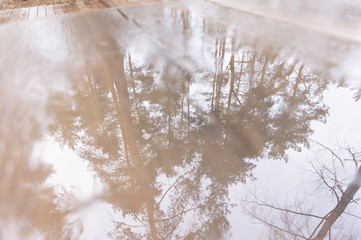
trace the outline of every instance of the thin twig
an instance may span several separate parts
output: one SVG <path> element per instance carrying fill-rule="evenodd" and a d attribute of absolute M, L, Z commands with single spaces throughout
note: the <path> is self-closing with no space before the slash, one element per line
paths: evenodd
<path fill-rule="evenodd" d="M 348 212 L 344 212 L 344 214 L 346 214 L 352 216 L 361 220 L 361 217 Z"/>
<path fill-rule="evenodd" d="M 160 204 L 168 192 L 174 187 L 177 182 L 181 180 L 184 176 L 190 172 L 192 170 L 190 170 L 186 172 L 177 179 L 166 191 L 161 198 L 156 206 L 156 208 L 159 207 Z"/>
<path fill-rule="evenodd" d="M 259 221 L 265 225 L 278 230 L 289 234 L 295 236 L 299 237 L 303 239 L 307 240 L 309 239 L 304 236 L 297 234 L 281 228 L 266 221 L 262 219 L 257 216 L 253 215 L 255 216 L 251 216 L 254 218 Z"/>
<path fill-rule="evenodd" d="M 240 201 L 248 203 L 252 203 L 258 205 L 258 206 L 262 206 L 286 212 L 291 213 L 298 215 L 304 216 L 317 218 L 319 219 L 323 219 L 323 217 L 311 214 L 298 212 L 286 209 L 273 206 L 265 203 L 261 203 L 254 201 L 243 200 L 241 199 Z"/>
<path fill-rule="evenodd" d="M 344 168 L 344 164 L 342 159 L 328 147 L 316 141 L 311 139 L 312 142 L 314 142 L 320 146 L 327 150 L 335 157 L 339 160 L 343 168 Z"/>
<path fill-rule="evenodd" d="M 163 219 L 160 219 L 154 220 L 159 222 L 162 221 L 167 221 L 174 218 L 184 214 L 184 213 L 188 213 L 187 212 L 195 210 L 201 207 L 202 206 L 197 206 L 199 207 L 195 207 L 181 212 L 173 216 Z"/>

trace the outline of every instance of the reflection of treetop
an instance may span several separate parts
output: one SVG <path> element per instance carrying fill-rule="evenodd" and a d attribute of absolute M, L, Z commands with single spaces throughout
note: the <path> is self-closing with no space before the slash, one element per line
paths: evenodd
<path fill-rule="evenodd" d="M 205 74 L 208 84 L 202 87 L 202 95 L 193 96 L 189 94 L 193 85 L 197 84 L 191 79 L 171 74 L 172 66 L 166 66 L 160 75 L 153 72 L 150 66 L 132 63 L 130 55 L 126 63 L 120 55 L 110 66 L 105 63 L 99 63 L 99 67 L 88 71 L 83 79 L 81 89 L 74 89 L 74 93 L 71 97 L 67 96 L 54 95 L 51 102 L 68 103 L 55 111 L 56 121 L 52 127 L 61 142 L 78 151 L 81 157 L 88 160 L 96 174 L 108 184 L 113 194 L 109 201 L 126 213 L 144 214 L 143 204 L 147 205 L 147 217 L 152 211 L 154 229 L 165 224 L 156 218 L 168 218 L 170 213 L 154 208 L 156 198 L 161 196 L 156 181 L 157 174 L 164 173 L 170 177 L 177 176 L 176 166 L 191 170 L 181 181 L 180 191 L 187 194 L 187 199 L 178 200 L 171 204 L 180 204 L 186 211 L 186 205 L 192 206 L 203 201 L 216 205 L 210 194 L 207 200 L 200 200 L 201 196 L 208 194 L 193 190 L 202 188 L 202 178 L 211 178 L 210 191 L 225 198 L 228 185 L 244 179 L 254 165 L 249 159 L 266 154 L 271 157 L 284 157 L 285 150 L 292 148 L 298 149 L 302 144 L 307 144 L 307 138 L 311 132 L 310 125 L 311 120 L 323 120 L 328 110 L 321 102 L 326 82 L 318 79 L 302 65 L 287 66 L 274 56 L 242 49 L 233 53 L 229 63 L 223 64 L 223 57 L 217 62 L 216 71 Z M 163 232 L 158 228 L 152 236 L 165 236 L 170 232 Z M 220 213 L 209 213 L 199 210 L 199 214 L 213 214 L 212 219 Z M 224 212 L 222 221 L 227 221 Z M 183 194 L 177 198 L 186 198 Z M 217 45 L 222 51 L 226 50 Z"/>
<path fill-rule="evenodd" d="M 324 121 L 328 108 L 322 104 L 322 94 L 328 84 L 326 80 L 317 78 L 306 66 L 299 64 L 287 65 L 275 54 L 268 51 L 261 53 L 250 47 L 235 48 L 238 44 L 236 40 L 214 39 L 214 70 L 203 72 L 202 86 L 188 74 L 184 74 L 176 63 L 165 64 L 160 72 L 154 65 L 132 60 L 130 55 L 113 55 L 109 58 L 98 51 L 98 62 L 78 76 L 83 76 L 70 96 L 54 94 L 51 99 L 55 120 L 51 129 L 61 143 L 68 146 L 89 162 L 92 170 L 109 187 L 111 195 L 106 199 L 125 215 L 133 216 L 138 227 L 149 227 L 149 233 L 152 239 L 177 237 L 200 238 L 207 236 L 220 236 L 229 230 L 227 196 L 229 186 L 250 176 L 254 163 L 252 159 L 263 156 L 274 158 L 284 158 L 286 150 L 292 148 L 298 150 L 303 145 L 307 145 L 307 138 L 312 132 L 310 125 L 312 120 Z M 120 222 L 117 229 L 112 233 L 113 237 L 141 238 L 148 235 Z M 187 228 L 178 228 L 187 213 L 192 214 L 194 226 Z M 165 189 L 157 178 L 167 176 L 174 184 Z M 182 229 L 190 229 L 186 233 Z"/>

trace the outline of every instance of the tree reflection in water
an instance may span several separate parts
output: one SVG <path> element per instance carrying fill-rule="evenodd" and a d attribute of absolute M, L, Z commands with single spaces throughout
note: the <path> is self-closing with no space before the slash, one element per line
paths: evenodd
<path fill-rule="evenodd" d="M 271 196 L 267 196 L 267 199 L 262 200 L 259 194 L 255 194 L 256 190 L 252 190 L 246 194 L 246 199 L 242 199 L 242 208 L 244 213 L 248 215 L 255 221 L 264 225 L 268 228 L 271 239 L 310 239 L 314 240 L 331 239 L 358 239 L 358 231 L 355 227 L 355 220 L 361 219 L 358 215 L 353 205 L 357 204 L 360 199 L 355 196 L 361 185 L 361 171 L 359 165 L 361 154 L 353 148 L 336 146 L 332 149 L 318 142 L 312 142 L 317 146 L 321 148 L 318 153 L 317 158 L 310 163 L 312 171 L 315 176 L 315 189 L 310 188 L 304 189 L 297 187 L 298 194 L 293 201 L 289 201 L 275 197 L 273 201 Z M 325 205 L 319 208 L 310 204 L 313 202 L 319 202 L 319 205 Z M 325 157 L 319 152 L 321 151 L 328 153 Z M 356 168 L 356 173 L 354 177 L 349 174 L 355 172 Z M 325 212 L 324 206 L 328 207 Z M 312 201 L 312 196 L 316 199 Z M 327 204 L 331 200 L 332 204 Z"/>
<path fill-rule="evenodd" d="M 0 239 L 27 239 L 41 235 L 47 236 L 53 238 L 58 238 L 67 234 L 63 232 L 62 226 L 65 223 L 64 218 L 67 212 L 56 211 L 57 207 L 55 201 L 57 197 L 52 186 L 46 185 L 46 180 L 53 172 L 51 167 L 42 163 L 33 154 L 33 150 L 36 144 L 43 136 L 43 131 L 39 117 L 39 113 L 34 105 L 37 102 L 29 98 L 25 100 L 22 95 L 23 91 L 15 92 L 11 90 L 15 83 L 4 81 L 0 84 L 1 101 L 0 106 L 1 111 L 0 126 L 0 174 L 1 178 L 0 185 Z"/>
<path fill-rule="evenodd" d="M 175 40 L 181 51 L 174 50 L 161 39 L 162 34 L 145 38 L 150 42 L 147 47 L 136 45 L 141 41 L 134 37 L 132 27 L 147 33 L 140 23 L 132 22 L 130 16 L 120 23 L 114 24 L 114 11 L 108 15 L 101 13 L 91 16 L 76 16 L 68 22 L 76 26 L 69 30 L 71 50 L 88 61 L 67 75 L 72 84 L 66 91 L 51 91 L 47 103 L 47 117 L 52 121 L 48 129 L 50 133 L 61 145 L 69 147 L 81 158 L 89 163 L 89 171 L 99 178 L 107 189 L 100 198 L 110 204 L 121 217 L 116 218 L 116 228 L 108 234 L 111 239 L 220 239 L 227 236 L 230 226 L 227 216 L 230 212 L 229 190 L 231 186 L 254 178 L 253 171 L 259 158 L 287 159 L 286 150 L 293 149 L 298 151 L 305 146 L 309 146 L 309 136 L 313 131 L 310 125 L 312 121 L 325 121 L 329 108 L 323 104 L 323 93 L 331 83 L 326 73 L 315 72 L 305 62 L 286 59 L 278 49 L 266 44 L 262 44 L 220 24 L 215 24 L 206 18 L 197 19 L 187 10 L 166 8 L 159 12 L 158 20 L 167 19 L 179 38 Z M 31 220 L 34 227 L 47 239 L 78 238 L 82 230 L 78 225 L 70 225 L 64 219 L 72 208 L 53 211 L 56 207 L 53 188 L 33 188 L 31 194 L 47 194 L 43 204 L 45 220 Z M 26 167 L 31 147 L 26 147 L 42 136 L 35 120 L 23 129 L 35 132 L 30 144 L 10 121 L 1 126 L 9 125 L 17 135 L 7 145 L 24 150 L 22 155 L 11 157 Z M 26 194 L 23 184 L 31 182 L 42 187 L 51 171 L 43 166 L 27 174 L 37 179 L 21 179 L 13 182 L 22 194 Z M 191 48 L 194 33 L 200 34 L 202 42 L 202 56 L 210 56 L 204 63 L 204 57 L 192 55 Z M 89 23 L 93 23 L 94 32 L 84 31 Z M 7 168 L 12 164 L 13 160 L 1 162 Z M 140 54 L 135 50 L 154 46 Z M 9 187 L 9 181 L 2 182 L 1 188 Z M 117 35 L 117 26 L 122 30 L 122 36 Z M 33 219 L 34 214 L 30 213 L 24 218 Z M 15 172 L 24 173 L 21 168 Z"/>
<path fill-rule="evenodd" d="M 78 87 L 72 90 L 70 94 L 54 93 L 50 99 L 52 113 L 55 121 L 50 128 L 58 141 L 76 151 L 80 157 L 89 161 L 91 170 L 110 190 L 103 198 L 125 217 L 132 218 L 133 224 L 119 220 L 117 227 L 109 236 L 113 238 L 130 239 L 146 238 L 159 239 L 181 238 L 188 239 L 220 238 L 226 235 L 230 227 L 227 216 L 230 210 L 228 202 L 228 187 L 250 178 L 258 157 L 285 158 L 285 151 L 290 148 L 298 150 L 308 143 L 308 137 L 312 131 L 310 124 L 313 120 L 324 121 L 327 114 L 327 108 L 322 102 L 323 92 L 329 83 L 325 78 L 320 77 L 301 63 L 286 64 L 271 48 L 259 49 L 252 45 L 244 46 L 234 38 L 215 38 L 213 53 L 215 65 L 213 70 L 198 70 L 203 82 L 200 90 L 196 79 L 175 61 L 160 66 L 155 65 L 118 47 L 115 39 L 107 38 L 107 46 L 99 46 L 92 50 L 97 60 L 80 74 Z M 189 31 L 185 11 L 175 15 L 184 31 Z M 109 49 L 119 49 L 118 53 L 109 53 Z"/>

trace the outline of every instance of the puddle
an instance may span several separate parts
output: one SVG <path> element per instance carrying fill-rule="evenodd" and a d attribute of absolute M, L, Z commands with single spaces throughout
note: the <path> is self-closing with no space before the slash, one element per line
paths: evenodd
<path fill-rule="evenodd" d="M 0 215 L 0 239 L 307 239 L 320 239 L 331 220 L 328 216 L 336 216 L 337 221 L 331 224 L 331 235 L 336 239 L 357 239 L 359 235 L 360 210 L 354 202 L 345 202 L 346 194 L 353 189 L 357 191 L 360 184 L 358 177 L 354 178 L 360 158 L 360 93 L 360 43 L 346 35 L 331 34 L 266 16 L 256 15 L 211 3 L 184 3 L 105 10 L 0 26 L 0 90 Z M 327 215 L 337 205 L 342 217 L 331 214 Z"/>

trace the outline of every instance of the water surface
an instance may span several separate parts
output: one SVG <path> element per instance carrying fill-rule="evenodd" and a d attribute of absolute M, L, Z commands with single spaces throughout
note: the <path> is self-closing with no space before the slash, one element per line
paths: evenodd
<path fill-rule="evenodd" d="M 0 172 L 0 238 L 5 239 L 280 239 L 311 239 L 320 219 L 264 209 L 259 203 L 324 217 L 337 203 L 337 193 L 340 197 L 356 171 L 359 158 L 360 126 L 361 115 L 359 110 L 360 46 L 358 41 L 345 35 L 330 34 L 317 30 L 208 3 L 184 3 L 155 6 L 113 9 L 0 26 L 0 63 Z M 330 232 L 337 239 L 359 239 L 358 229 L 360 210 L 351 204 Z M 334 181 L 336 175 L 341 181 Z"/>

